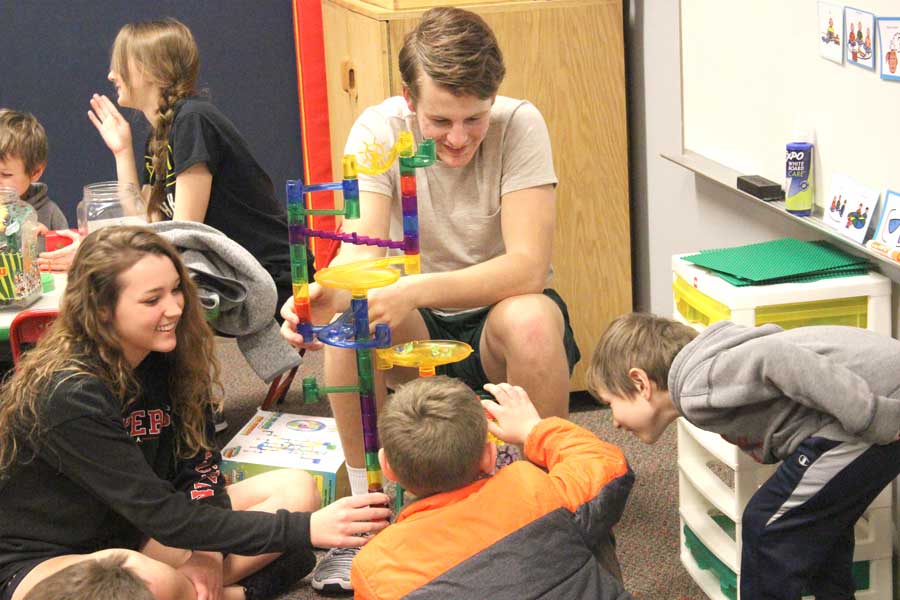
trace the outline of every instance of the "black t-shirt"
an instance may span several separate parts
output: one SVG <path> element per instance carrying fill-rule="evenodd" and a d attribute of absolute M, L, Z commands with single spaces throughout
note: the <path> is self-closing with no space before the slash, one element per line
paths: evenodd
<path fill-rule="evenodd" d="M 197 98 L 186 98 L 176 103 L 174 120 L 169 136 L 169 157 L 166 176 L 166 198 L 161 208 L 165 218 L 171 219 L 174 213 L 176 176 L 197 163 L 205 163 L 213 176 L 211 193 L 204 223 L 219 230 L 249 251 L 272 276 L 279 290 L 279 307 L 284 298 L 290 295 L 291 280 L 286 206 L 276 196 L 271 179 L 253 157 L 246 142 L 232 122 L 208 101 Z M 153 171 L 148 139 L 145 149 L 145 167 L 141 173 L 141 183 L 151 185 L 157 180 Z"/>

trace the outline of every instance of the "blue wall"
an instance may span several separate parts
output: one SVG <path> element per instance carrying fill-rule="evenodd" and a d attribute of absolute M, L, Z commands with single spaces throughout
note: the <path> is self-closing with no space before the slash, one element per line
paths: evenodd
<path fill-rule="evenodd" d="M 92 93 L 108 94 L 115 101 L 114 89 L 107 80 L 110 48 L 117 32 L 124 23 L 170 16 L 180 19 L 193 31 L 200 50 L 201 64 L 198 88 L 207 90 L 210 99 L 237 125 L 282 197 L 285 179 L 302 178 L 301 142 L 291 7 L 291 0 L 195 0 L 140 2 L 109 0 L 0 0 L 0 106 L 33 112 L 47 130 L 50 146 L 47 170 L 42 180 L 49 185 L 50 195 L 62 208 L 73 227 L 75 207 L 81 197 L 81 188 L 87 183 L 116 178 L 112 156 L 86 115 Z M 143 114 L 125 109 L 123 113 L 131 121 L 136 147 L 141 146 L 148 130 Z"/>

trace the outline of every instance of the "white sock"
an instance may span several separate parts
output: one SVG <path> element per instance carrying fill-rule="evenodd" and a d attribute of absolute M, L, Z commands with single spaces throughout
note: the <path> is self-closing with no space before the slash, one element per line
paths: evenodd
<path fill-rule="evenodd" d="M 346 467 L 352 495 L 360 495 L 368 493 L 368 483 L 367 472 L 365 468 L 355 468 L 348 465 Z"/>

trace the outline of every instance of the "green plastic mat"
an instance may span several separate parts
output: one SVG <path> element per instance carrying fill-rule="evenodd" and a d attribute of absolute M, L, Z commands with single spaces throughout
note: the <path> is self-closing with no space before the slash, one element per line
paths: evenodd
<path fill-rule="evenodd" d="M 847 253 L 823 241 L 808 242 L 791 238 L 784 238 L 740 247 L 704 250 L 697 254 L 684 257 L 684 260 L 713 271 L 733 285 L 758 285 L 802 281 L 813 281 L 818 279 L 850 276 L 865 273 L 870 265 L 868 260 Z"/>
<path fill-rule="evenodd" d="M 868 266 L 862 267 L 855 266 L 848 268 L 844 268 L 818 273 L 792 276 L 770 279 L 760 282 L 755 282 L 735 277 L 726 273 L 715 272 L 713 273 L 734 286 L 739 287 L 757 285 L 769 285 L 781 283 L 804 283 L 827 279 L 863 275 L 867 274 L 869 270 Z"/>

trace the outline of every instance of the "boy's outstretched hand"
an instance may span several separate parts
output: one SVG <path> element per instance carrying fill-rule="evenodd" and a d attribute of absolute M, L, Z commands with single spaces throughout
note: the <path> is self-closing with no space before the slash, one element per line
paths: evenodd
<path fill-rule="evenodd" d="M 482 406 L 496 419 L 496 423 L 488 420 L 488 427 L 490 432 L 508 444 L 524 445 L 526 439 L 533 428 L 540 422 L 541 418 L 524 389 L 505 383 L 499 384 L 485 384 L 484 389 L 495 397 L 496 401 L 482 400 Z"/>
<path fill-rule="evenodd" d="M 310 519 L 310 539 L 314 546 L 327 548 L 363 546 L 370 538 L 364 536 L 379 531 L 387 526 L 391 511 L 387 508 L 389 501 L 388 495 L 380 493 L 370 493 L 342 498 L 317 511 L 313 512 Z"/>

